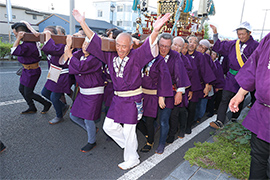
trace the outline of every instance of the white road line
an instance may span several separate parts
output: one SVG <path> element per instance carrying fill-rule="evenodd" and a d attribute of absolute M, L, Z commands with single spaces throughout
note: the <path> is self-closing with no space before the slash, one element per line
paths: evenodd
<path fill-rule="evenodd" d="M 25 102 L 25 100 L 23 99 L 17 99 L 19 100 L 14 100 L 2 102 L 0 102 L 0 106 L 2 106 L 14 104 Z"/>
<path fill-rule="evenodd" d="M 150 157 L 139 165 L 129 171 L 117 179 L 120 180 L 134 180 L 139 178 L 154 167 L 155 166 L 174 152 L 182 146 L 187 142 L 189 141 L 199 133 L 208 127 L 210 122 L 215 121 L 216 117 L 216 115 L 213 116 L 202 123 L 198 125 L 198 126 L 192 129 L 192 133 L 189 135 L 185 135 L 185 138 L 183 139 L 178 139 L 173 142 L 173 143 L 165 147 L 164 153 L 162 154 L 155 154 Z"/>

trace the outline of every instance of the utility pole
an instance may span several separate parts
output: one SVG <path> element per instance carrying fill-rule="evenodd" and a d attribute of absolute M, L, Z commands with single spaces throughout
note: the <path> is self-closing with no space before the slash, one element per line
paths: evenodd
<path fill-rule="evenodd" d="M 242 23 L 242 19 L 244 11 L 245 4 L 245 0 L 244 0 L 242 10 L 241 18 L 240 21 L 240 25 Z"/>
<path fill-rule="evenodd" d="M 72 12 L 75 6 L 74 5 L 74 0 L 70 0 L 70 12 L 69 23 L 70 21 L 69 28 L 69 34 L 72 35 L 75 33 L 75 20 L 72 14 Z"/>
<path fill-rule="evenodd" d="M 266 18 L 267 12 L 268 11 L 270 10 L 270 9 L 262 9 L 265 11 L 265 15 L 263 25 L 260 39 L 262 39 L 264 28 Z"/>

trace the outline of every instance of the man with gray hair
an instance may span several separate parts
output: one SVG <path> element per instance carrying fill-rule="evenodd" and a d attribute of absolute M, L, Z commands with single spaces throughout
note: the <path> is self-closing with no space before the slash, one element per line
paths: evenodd
<path fill-rule="evenodd" d="M 188 111 L 188 119 L 186 131 L 185 133 L 187 134 L 191 134 L 191 127 L 194 121 L 194 117 L 195 115 L 197 102 L 198 102 L 200 98 L 202 98 L 207 97 L 211 89 L 211 87 L 210 83 L 214 81 L 215 81 L 216 78 L 211 68 L 207 62 L 206 64 L 206 59 L 204 55 L 196 50 L 197 47 L 199 43 L 198 38 L 195 36 L 190 36 L 188 39 L 189 44 L 188 47 L 188 52 L 186 56 L 190 59 L 189 60 L 195 64 L 198 70 L 199 74 L 201 88 L 202 90 L 194 92 L 191 101 L 189 102 Z"/>
<path fill-rule="evenodd" d="M 182 101 L 182 96 L 185 92 L 185 89 L 191 85 L 183 62 L 181 58 L 179 53 L 173 50 L 171 50 L 171 46 L 173 41 L 173 36 L 168 33 L 164 33 L 160 35 L 158 39 L 159 53 L 164 59 L 166 63 L 167 64 L 171 75 L 172 81 L 172 91 L 174 91 L 174 97 L 165 97 L 165 101 L 166 107 L 162 109 L 160 109 L 160 119 L 159 117 L 161 127 L 160 132 L 159 146 L 158 147 L 155 152 L 158 154 L 162 154 L 164 151 L 166 140 L 168 134 L 169 128 L 169 121 L 172 109 L 175 107 L 173 106 L 179 105 Z"/>
<path fill-rule="evenodd" d="M 222 99 L 218 109 L 217 117 L 216 121 L 210 122 L 210 126 L 216 129 L 222 128 L 225 122 L 227 109 L 231 98 L 236 94 L 240 87 L 236 80 L 235 81 L 235 76 L 257 47 L 259 43 L 252 38 L 251 33 L 252 28 L 248 22 L 242 22 L 236 29 L 238 40 L 230 41 L 223 41 L 221 42 L 218 38 L 217 28 L 211 24 L 210 27 L 212 28 L 214 35 L 213 34 L 215 45 L 214 43 L 213 50 L 216 52 L 224 56 L 228 56 L 229 62 L 229 70 L 226 77 L 222 95 Z M 233 114 L 231 120 L 234 121 L 239 117 L 241 110 L 243 106 L 243 101 L 239 106 L 239 111 Z"/>
<path fill-rule="evenodd" d="M 185 68 L 187 71 L 189 79 L 191 83 L 191 86 L 185 90 L 185 92 L 183 95 L 182 101 L 179 105 L 175 106 L 174 107 L 171 113 L 170 122 L 170 127 L 167 140 L 166 141 L 167 143 L 171 143 L 173 142 L 175 138 L 175 134 L 176 134 L 178 129 L 178 125 L 180 122 L 180 127 L 178 135 L 178 138 L 184 138 L 187 121 L 188 111 L 187 113 L 188 102 L 192 97 L 192 92 L 195 91 L 201 90 L 200 82 L 198 73 L 196 72 L 196 68 L 193 67 L 196 65 L 191 64 L 191 63 L 188 58 L 184 55 L 181 52 L 184 46 L 185 42 L 183 38 L 178 36 L 173 39 L 173 43 L 171 47 L 171 49 L 176 51 L 179 53 L 180 57 L 184 64 Z"/>

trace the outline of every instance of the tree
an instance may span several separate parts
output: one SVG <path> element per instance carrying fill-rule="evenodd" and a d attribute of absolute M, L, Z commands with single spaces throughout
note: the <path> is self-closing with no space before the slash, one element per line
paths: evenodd
<path fill-rule="evenodd" d="M 209 25 L 210 24 L 206 23 L 204 25 L 204 39 L 209 39 Z"/>

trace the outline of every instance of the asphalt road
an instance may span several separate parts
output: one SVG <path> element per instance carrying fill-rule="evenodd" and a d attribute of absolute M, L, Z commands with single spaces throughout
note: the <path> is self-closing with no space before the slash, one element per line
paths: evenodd
<path fill-rule="evenodd" d="M 12 100 L 19 100 L 24 99 L 18 91 L 19 81 L 19 77 L 15 73 L 18 67 L 0 67 L 0 140 L 4 142 L 7 148 L 4 152 L 0 154 L 0 179 L 117 179 L 129 171 L 120 170 L 117 165 L 123 161 L 123 151 L 117 144 L 112 141 L 106 141 L 107 136 L 103 133 L 102 126 L 104 118 L 104 114 L 101 115 L 101 121 L 96 124 L 100 131 L 97 134 L 97 146 L 91 151 L 87 153 L 80 152 L 80 148 L 84 146 L 87 142 L 87 136 L 85 131 L 70 120 L 68 113 L 64 116 L 65 121 L 56 125 L 51 125 L 47 122 L 55 116 L 55 112 L 52 107 L 47 114 L 41 114 L 39 113 L 43 108 L 41 104 L 36 103 L 38 111 L 36 114 L 26 115 L 21 115 L 20 112 L 26 110 L 27 106 L 25 102 L 14 103 Z M 188 148 L 193 147 L 193 143 L 199 141 L 203 142 L 210 136 L 209 132 L 213 130 L 208 127 L 185 144 L 138 178 L 141 179 L 164 179 L 174 170 L 176 166 L 184 160 L 183 157 Z M 40 93 L 46 81 L 47 72 L 46 67 L 42 67 L 42 75 L 39 80 L 35 90 L 36 93 Z M 157 147 L 159 143 L 156 143 L 153 149 L 148 153 L 143 153 L 139 152 L 141 163 L 154 155 L 154 151 Z M 139 131 L 138 133 L 139 149 L 144 145 L 145 139 Z M 159 140 L 159 130 L 155 138 L 155 143 Z M 71 103 L 70 97 L 66 97 L 69 104 Z"/>

